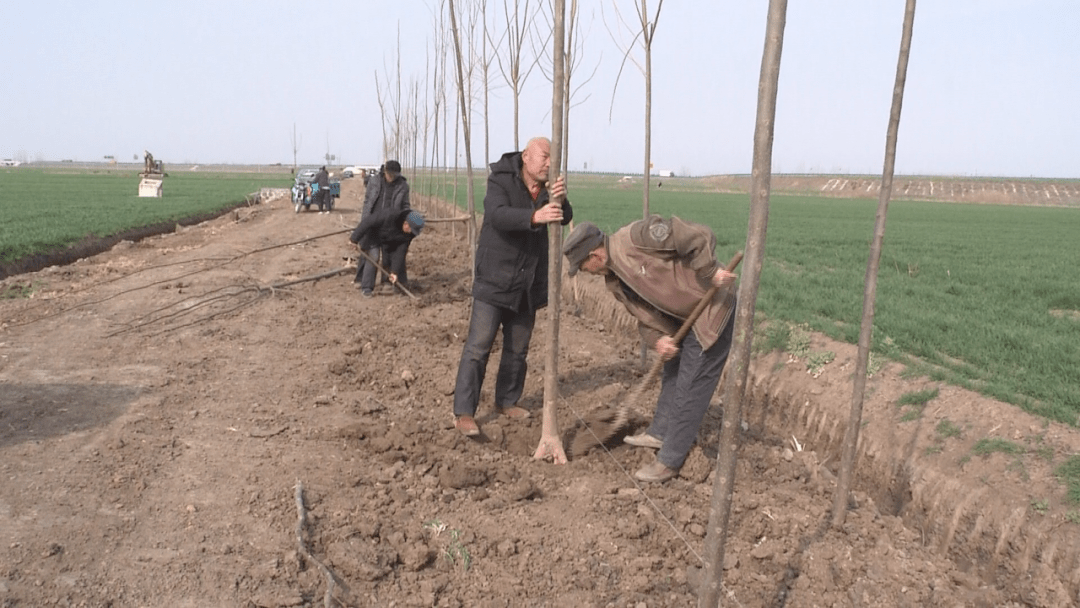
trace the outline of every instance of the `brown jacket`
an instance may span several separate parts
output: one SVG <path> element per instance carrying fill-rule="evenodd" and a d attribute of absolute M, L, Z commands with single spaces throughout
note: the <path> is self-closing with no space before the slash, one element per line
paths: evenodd
<path fill-rule="evenodd" d="M 638 320 L 642 338 L 651 348 L 662 335 L 672 336 L 706 293 L 717 270 L 715 254 L 715 236 L 708 227 L 685 221 L 675 216 L 667 220 L 652 214 L 648 219 L 637 221 L 617 231 L 607 239 L 608 267 L 613 273 L 606 276 L 606 286 Z M 693 325 L 693 331 L 703 349 L 711 348 L 730 319 L 734 308 L 735 292 L 734 287 L 720 290 Z"/>

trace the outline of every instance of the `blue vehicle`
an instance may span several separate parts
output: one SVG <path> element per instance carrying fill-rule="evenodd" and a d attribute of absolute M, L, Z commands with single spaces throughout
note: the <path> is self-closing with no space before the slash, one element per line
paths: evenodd
<path fill-rule="evenodd" d="M 319 187 L 317 183 L 313 182 L 317 171 L 313 169 L 307 169 L 297 174 L 292 189 L 292 198 L 295 213 L 299 213 L 301 209 L 309 210 L 314 203 L 320 212 L 329 212 L 335 205 L 336 199 L 340 197 L 340 181 L 331 181 L 328 186 L 329 195 L 324 199 L 318 195 Z"/>

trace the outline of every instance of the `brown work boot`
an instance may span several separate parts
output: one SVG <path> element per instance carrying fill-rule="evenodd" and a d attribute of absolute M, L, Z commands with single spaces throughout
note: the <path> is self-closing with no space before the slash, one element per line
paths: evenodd
<path fill-rule="evenodd" d="M 480 434 L 480 429 L 472 416 L 464 415 L 456 418 L 455 423 L 455 428 L 465 436 L 470 437 L 476 436 Z"/>
<path fill-rule="evenodd" d="M 678 475 L 678 471 L 670 468 L 657 460 L 643 467 L 636 472 L 634 476 L 638 481 L 660 483 L 665 482 L 673 478 Z"/>
<path fill-rule="evenodd" d="M 498 413 L 511 419 L 526 419 L 531 417 L 531 412 L 523 407 L 514 405 L 504 408 L 496 408 Z"/>

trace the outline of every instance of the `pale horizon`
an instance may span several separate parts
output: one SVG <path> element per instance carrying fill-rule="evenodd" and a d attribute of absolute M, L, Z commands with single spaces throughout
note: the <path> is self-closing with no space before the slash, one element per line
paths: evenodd
<path fill-rule="evenodd" d="M 63 6 L 24 2 L 2 9 L 8 23 L 49 25 L 12 28 L 1 42 L 0 74 L 9 92 L 0 98 L 0 159 L 96 162 L 113 155 L 119 162 L 140 162 L 144 149 L 167 164 L 293 165 L 293 127 L 300 141 L 297 165 L 321 165 L 329 152 L 337 165 L 380 163 L 382 136 L 375 74 L 384 92 L 397 76 L 399 38 L 402 89 L 417 84 L 416 97 L 431 106 L 433 15 L 439 4 L 417 0 L 374 6 L 331 0 L 308 3 L 272 2 L 257 5 L 197 1 L 159 5 L 114 1 Z M 945 4 L 921 3 L 917 8 L 896 158 L 896 175 L 1070 179 L 1078 176 L 1073 145 L 1080 137 L 1080 122 L 1074 118 L 1080 38 L 1072 32 L 1080 5 L 1059 0 L 1030 3 L 962 0 Z M 905 2 L 822 1 L 812 6 L 789 4 L 780 74 L 772 168 L 775 174 L 880 175 Z M 767 3 L 666 3 L 659 17 L 653 49 L 652 170 L 693 176 L 748 174 L 751 169 L 756 100 Z M 581 2 L 583 46 L 571 116 L 568 158 L 571 170 L 642 175 L 644 168 L 644 78 L 631 62 L 619 74 L 621 53 L 606 25 L 614 22 L 611 2 Z M 481 100 L 473 107 L 473 166 L 482 167 L 513 148 L 511 97 L 494 62 L 490 78 L 490 149 L 485 157 Z M 550 133 L 551 86 L 538 67 L 525 82 L 518 141 Z M 454 137 L 451 89 L 448 137 Z M 459 166 L 465 166 L 464 146 L 458 148 Z M 490 3 L 489 11 L 500 12 L 503 3 Z"/>

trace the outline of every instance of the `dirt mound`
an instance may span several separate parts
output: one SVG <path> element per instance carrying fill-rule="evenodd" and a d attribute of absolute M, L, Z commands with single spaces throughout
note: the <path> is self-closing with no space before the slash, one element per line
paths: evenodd
<path fill-rule="evenodd" d="M 338 208 L 331 214 L 295 213 L 285 200 L 269 201 L 175 233 L 143 239 L 73 264 L 20 277 L 36 286 L 31 298 L 0 301 L 0 594 L 6 606 L 328 606 L 327 593 L 348 606 L 692 606 L 709 512 L 712 466 L 722 407 L 717 403 L 681 476 L 665 485 L 637 487 L 628 473 L 653 458 L 648 450 L 613 444 L 560 467 L 531 459 L 539 437 L 546 313 L 539 316 L 523 405 L 537 416 L 511 421 L 493 415 L 490 377 L 481 401 L 479 440 L 464 439 L 451 428 L 451 394 L 468 320 L 470 269 L 463 229 L 432 221 L 409 254 L 415 301 L 399 294 L 362 299 L 345 273 L 271 290 L 271 285 L 343 269 L 353 252 L 346 239 L 360 209 L 360 181 L 346 179 Z M 725 568 L 726 606 L 1064 606 L 1078 598 L 1076 530 L 1053 499 L 1045 510 L 1031 508 L 1031 497 L 1054 497 L 1049 469 L 1025 459 L 1021 470 L 1000 454 L 958 463 L 989 419 L 1003 432 L 1041 437 L 1054 454 L 1077 449 L 1074 434 L 949 388 L 920 422 L 902 422 L 891 396 L 927 380 L 904 380 L 888 365 L 874 376 L 861 457 L 864 470 L 844 529 L 826 529 L 835 469 L 834 450 L 850 367 L 844 346 L 814 342 L 839 354 L 816 378 L 802 364 L 772 354 L 757 362 L 740 459 Z M 569 433 L 578 416 L 621 399 L 640 376 L 637 340 L 586 283 L 569 283 L 560 336 L 560 422 Z M 931 426 L 946 416 L 964 429 L 962 438 L 938 444 Z"/>

